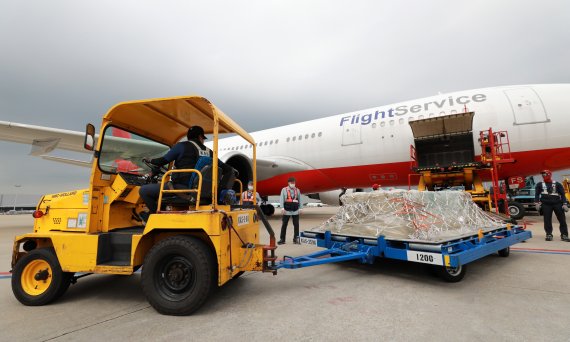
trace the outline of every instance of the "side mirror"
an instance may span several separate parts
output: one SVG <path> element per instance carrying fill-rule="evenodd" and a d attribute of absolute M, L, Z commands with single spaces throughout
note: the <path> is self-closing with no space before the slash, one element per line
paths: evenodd
<path fill-rule="evenodd" d="M 95 128 L 92 124 L 88 123 L 86 127 L 86 130 L 84 144 L 84 148 L 87 150 L 92 151 L 94 150 L 95 136 Z"/>

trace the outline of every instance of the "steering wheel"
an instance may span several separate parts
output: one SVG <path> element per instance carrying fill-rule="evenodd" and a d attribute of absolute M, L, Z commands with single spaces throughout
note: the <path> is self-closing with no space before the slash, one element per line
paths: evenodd
<path fill-rule="evenodd" d="M 158 166 L 151 163 L 150 162 L 147 158 L 143 158 L 142 161 L 146 166 L 150 168 L 151 172 L 150 178 L 150 182 L 159 182 L 162 177 L 162 175 L 168 171 L 167 167 L 162 166 Z"/>

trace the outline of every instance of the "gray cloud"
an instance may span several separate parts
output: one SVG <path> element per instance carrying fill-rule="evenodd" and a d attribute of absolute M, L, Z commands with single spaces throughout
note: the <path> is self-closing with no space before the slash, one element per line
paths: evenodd
<path fill-rule="evenodd" d="M 450 91 L 508 84 L 569 82 L 570 49 L 566 46 L 570 36 L 570 5 L 564 1 L 471 1 L 394 1 L 364 1 L 212 1 L 202 2 L 180 1 L 81 1 L 3 1 L 0 12 L 0 119 L 83 131 L 86 122 L 98 123 L 107 109 L 118 101 L 196 93 L 209 98 L 248 130 L 256 130 Z M 88 172 L 26 156 L 29 148 L 0 142 L 0 151 L 7 162 L 0 166 L 0 193 L 7 192 L 24 177 L 34 191 L 50 192 L 75 188 Z"/>

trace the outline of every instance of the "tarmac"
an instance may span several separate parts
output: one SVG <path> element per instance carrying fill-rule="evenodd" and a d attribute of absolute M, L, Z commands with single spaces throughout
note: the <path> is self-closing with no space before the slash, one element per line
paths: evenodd
<path fill-rule="evenodd" d="M 534 236 L 530 241 L 514 246 L 508 259 L 492 255 L 470 264 L 465 278 L 460 283 L 447 283 L 432 274 L 426 265 L 380 259 L 373 265 L 363 265 L 353 262 L 318 266 L 295 270 L 280 270 L 278 274 L 247 273 L 216 290 L 201 309 L 191 316 L 177 317 L 159 315 L 147 302 L 140 287 L 140 274 L 129 276 L 92 275 L 81 279 L 57 302 L 43 307 L 27 307 L 20 304 L 12 294 L 9 275 L 13 236 L 31 231 L 33 220 L 30 215 L 20 216 L 0 216 L 0 341 L 170 341 L 174 340 L 189 341 L 324 341 L 348 340 L 353 341 L 408 341 L 412 340 L 441 341 L 570 341 L 570 243 L 560 241 L 555 218 L 555 241 L 545 242 L 541 216 L 531 216 L 525 218 Z M 334 214 L 336 208 L 306 208 L 301 217 L 301 230 L 314 227 Z M 276 254 L 295 256 L 315 251 L 316 247 L 292 245 L 293 230 L 290 222 L 287 244 L 279 247 Z M 276 232 L 280 229 L 280 214 L 269 220 Z M 265 232 L 261 241 L 269 240 Z"/>

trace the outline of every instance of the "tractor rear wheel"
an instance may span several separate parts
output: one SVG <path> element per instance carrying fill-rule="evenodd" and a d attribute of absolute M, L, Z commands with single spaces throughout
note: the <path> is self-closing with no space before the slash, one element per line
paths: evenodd
<path fill-rule="evenodd" d="M 12 290 L 15 296 L 22 304 L 30 306 L 39 306 L 47 304 L 61 297 L 69 287 L 73 273 L 63 272 L 56 255 L 53 249 L 50 248 L 34 249 L 21 258 L 14 267 L 12 278 Z"/>
<path fill-rule="evenodd" d="M 160 313 L 170 315 L 189 315 L 199 308 L 205 301 L 213 288 L 217 285 L 215 282 L 217 271 L 208 246 L 198 239 L 186 236 L 174 236 L 161 241 L 151 248 L 144 261 L 141 277 L 142 289 L 151 305 Z"/>

